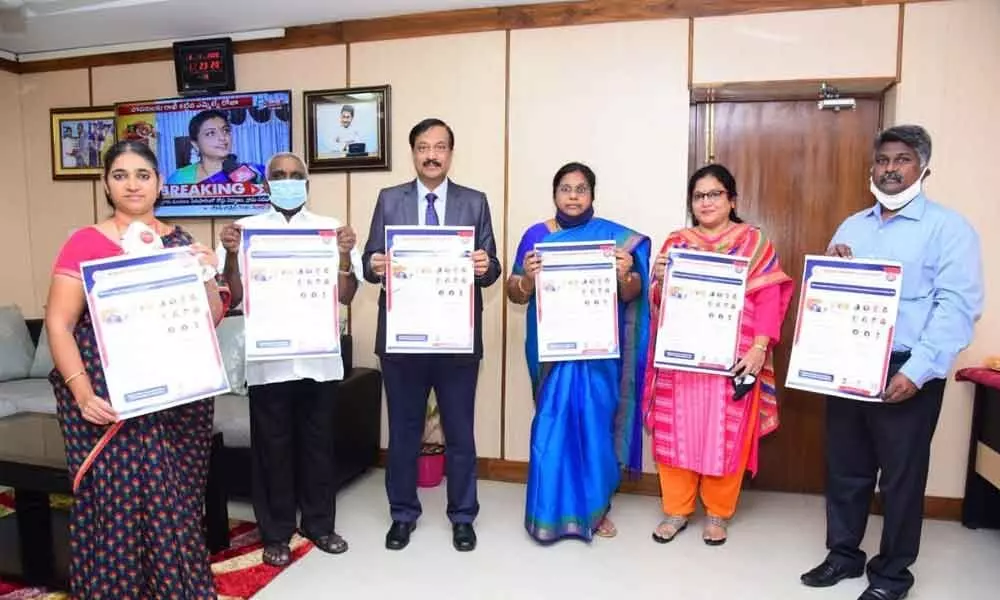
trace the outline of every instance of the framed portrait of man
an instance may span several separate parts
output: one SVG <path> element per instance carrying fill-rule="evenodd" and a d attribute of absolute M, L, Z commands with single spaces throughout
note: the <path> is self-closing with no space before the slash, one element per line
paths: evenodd
<path fill-rule="evenodd" d="M 367 170 L 387 170 L 391 169 L 390 148 L 390 86 L 381 86 L 307 91 L 303 92 L 306 128 L 306 158 L 310 172 Z"/>

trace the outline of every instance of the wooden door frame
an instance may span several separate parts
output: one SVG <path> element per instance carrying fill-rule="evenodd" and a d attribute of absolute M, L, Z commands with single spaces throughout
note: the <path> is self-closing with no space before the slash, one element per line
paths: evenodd
<path fill-rule="evenodd" d="M 818 81 L 801 81 L 792 86 L 787 82 L 770 82 L 721 84 L 691 89 L 689 128 L 689 175 L 706 164 L 706 157 L 700 153 L 700 142 L 707 137 L 706 129 L 708 116 L 707 109 L 711 104 L 726 102 L 770 102 L 804 100 L 817 100 Z M 879 129 L 885 128 L 887 94 L 896 86 L 896 80 L 886 80 L 880 83 L 876 80 L 867 80 L 870 86 L 867 90 L 843 85 L 838 88 L 842 91 L 849 89 L 857 89 L 858 93 L 848 95 L 852 97 L 879 101 L 878 122 Z M 925 518 L 959 521 L 963 499 L 925 496 L 923 514 Z M 871 509 L 872 514 L 883 514 L 882 498 L 876 492 Z"/>
<path fill-rule="evenodd" d="M 720 160 L 715 154 L 720 151 L 728 153 L 742 144 L 739 132 L 733 137 L 731 111 L 740 106 L 750 108 L 751 112 L 757 111 L 751 105 L 790 104 L 797 105 L 799 111 L 820 111 L 819 107 L 809 104 L 817 100 L 816 87 L 811 94 L 803 97 L 807 88 L 801 87 L 801 92 L 793 94 L 785 93 L 794 87 L 783 83 L 771 99 L 758 94 L 746 99 L 734 98 L 735 94 L 726 94 L 723 99 L 700 102 L 693 101 L 690 106 L 689 175 L 710 162 L 720 162 L 732 168 L 725 156 Z M 865 119 L 870 127 L 874 117 L 874 133 L 882 128 L 885 114 L 885 95 L 879 86 L 855 97 L 858 101 L 860 110 L 864 102 Z M 768 484 L 751 479 L 748 474 L 745 484 L 745 488 L 766 491 L 779 491 L 801 493 L 822 493 L 824 485 L 821 481 L 799 481 L 801 485 L 786 489 L 782 486 L 772 488 L 774 481 Z M 780 393 L 785 393 L 784 380 L 775 381 Z M 748 165 L 753 169 L 753 158 L 750 163 L 732 158 L 741 164 L 745 171 Z M 800 274 L 791 274 L 798 289 Z M 823 119 L 835 116 L 816 114 L 816 118 Z M 690 216 L 686 206 L 686 222 L 690 226 Z M 794 319 L 794 312 L 786 316 L 786 326 L 788 319 Z M 752 136 L 744 143 L 753 144 Z"/>
<path fill-rule="evenodd" d="M 871 78 L 801 79 L 797 80 L 728 82 L 694 85 L 690 87 L 689 138 L 689 176 L 702 166 L 708 163 L 708 157 L 700 156 L 699 142 L 710 135 L 711 106 L 716 103 L 731 102 L 767 102 L 820 100 L 819 88 L 824 83 L 837 89 L 842 96 L 860 99 L 874 99 L 879 101 L 879 129 L 884 128 L 886 94 L 898 84 L 897 78 Z"/>

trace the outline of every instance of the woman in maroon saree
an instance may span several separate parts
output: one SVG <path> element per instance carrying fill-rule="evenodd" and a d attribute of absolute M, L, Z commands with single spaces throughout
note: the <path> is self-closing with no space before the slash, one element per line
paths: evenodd
<path fill-rule="evenodd" d="M 202 521 L 214 408 L 212 400 L 205 400 L 122 421 L 118 420 L 110 403 L 80 274 L 80 262 L 124 254 L 120 241 L 129 224 L 139 220 L 159 235 L 165 247 L 190 246 L 204 264 L 215 266 L 215 255 L 179 227 L 170 227 L 156 220 L 152 213 L 162 183 L 153 154 L 145 144 L 125 141 L 115 145 L 106 153 L 104 181 L 106 196 L 115 213 L 106 221 L 76 230 L 61 249 L 52 275 L 45 320 L 55 366 L 50 378 L 56 397 L 74 495 L 70 527 L 70 587 L 73 598 L 122 600 L 164 598 L 191 600 L 216 599 L 216 595 L 202 528 Z M 228 291 L 210 279 L 205 285 L 215 323 L 220 322 L 228 302 Z M 151 340 L 149 359 L 157 361 L 155 340 Z"/>

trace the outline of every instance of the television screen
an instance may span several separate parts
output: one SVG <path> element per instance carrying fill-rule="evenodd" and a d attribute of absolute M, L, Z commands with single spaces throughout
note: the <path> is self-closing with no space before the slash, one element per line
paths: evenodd
<path fill-rule="evenodd" d="M 120 103 L 115 105 L 115 127 L 118 140 L 132 139 L 147 143 L 156 153 L 160 173 L 164 178 L 163 199 L 154 212 L 161 217 L 234 217 L 255 214 L 268 208 L 268 198 L 264 188 L 265 166 L 272 155 L 291 150 L 291 92 L 286 90 Z"/>

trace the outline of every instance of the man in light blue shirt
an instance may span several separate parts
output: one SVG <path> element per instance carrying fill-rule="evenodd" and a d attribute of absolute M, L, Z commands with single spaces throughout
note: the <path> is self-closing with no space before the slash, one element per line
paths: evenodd
<path fill-rule="evenodd" d="M 983 296 L 980 244 L 976 231 L 960 214 L 928 199 L 922 192 L 922 182 L 928 175 L 932 141 L 922 126 L 904 125 L 885 130 L 876 137 L 870 189 L 878 203 L 846 219 L 834 236 L 827 253 L 834 256 L 894 260 L 902 263 L 902 286 L 888 381 L 881 403 L 828 397 L 826 416 L 827 475 L 827 559 L 800 578 L 805 585 L 822 588 L 864 573 L 866 556 L 860 547 L 877 478 L 884 502 L 884 523 L 879 554 L 866 564 L 870 584 L 858 600 L 899 600 L 905 597 L 915 581 L 908 567 L 915 562 L 919 548 L 931 442 L 941 410 L 945 380 L 957 356 L 971 341 L 974 324 L 982 312 Z"/>

